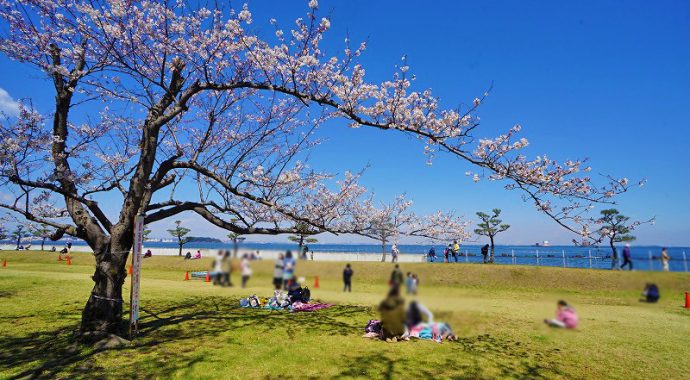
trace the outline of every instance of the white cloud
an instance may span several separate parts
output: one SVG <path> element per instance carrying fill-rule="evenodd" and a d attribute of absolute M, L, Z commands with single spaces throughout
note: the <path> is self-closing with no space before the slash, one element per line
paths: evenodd
<path fill-rule="evenodd" d="M 19 113 L 19 103 L 13 99 L 7 91 L 0 87 L 0 111 L 8 115 L 13 116 L 17 116 Z"/>

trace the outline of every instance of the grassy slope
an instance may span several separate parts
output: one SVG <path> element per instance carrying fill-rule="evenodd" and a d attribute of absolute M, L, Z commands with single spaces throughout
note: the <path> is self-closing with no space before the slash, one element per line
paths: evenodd
<path fill-rule="evenodd" d="M 0 378 L 34 373 L 49 378 L 108 377 L 168 378 L 259 378 L 385 377 L 490 378 L 501 377 L 530 378 L 687 378 L 689 371 L 690 312 L 682 308 L 682 293 L 690 288 L 690 276 L 679 273 L 612 272 L 571 269 L 497 266 L 405 264 L 403 270 L 416 272 L 421 278 L 420 297 L 436 314 L 436 319 L 449 322 L 461 339 L 459 343 L 438 344 L 426 341 L 391 344 L 361 338 L 366 320 L 377 317 L 374 307 L 384 294 L 391 264 L 355 263 L 354 293 L 350 294 L 340 292 L 342 263 L 298 262 L 298 276 L 306 276 L 312 286 L 314 274 L 320 276 L 321 287 L 312 294 L 321 300 L 335 303 L 339 306 L 315 313 L 290 313 L 237 309 L 237 298 L 251 294 L 270 295 L 271 262 L 255 263 L 249 289 L 214 287 L 202 281 L 183 282 L 184 270 L 206 270 L 211 260 L 184 262 L 176 257 L 155 257 L 144 261 L 142 291 L 141 334 L 129 348 L 96 352 L 73 342 L 73 333 L 79 323 L 80 311 L 91 288 L 92 256 L 77 253 L 71 266 L 55 262 L 55 254 L 0 252 L 0 259 L 8 258 L 8 267 L 0 269 Z M 564 298 L 576 306 L 581 318 L 580 331 L 549 330 L 540 320 L 551 316 L 558 298 Z M 662 289 L 662 299 L 658 305 L 641 304 L 636 300 L 645 281 L 655 281 Z"/>

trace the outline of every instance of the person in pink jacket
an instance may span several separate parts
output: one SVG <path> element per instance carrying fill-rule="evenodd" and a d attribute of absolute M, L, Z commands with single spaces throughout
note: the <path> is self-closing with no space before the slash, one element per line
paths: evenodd
<path fill-rule="evenodd" d="M 545 319 L 544 322 L 548 325 L 554 327 L 573 329 L 577 328 L 578 322 L 578 317 L 575 311 L 567 302 L 563 300 L 559 300 L 557 305 L 556 318 L 554 319 Z"/>

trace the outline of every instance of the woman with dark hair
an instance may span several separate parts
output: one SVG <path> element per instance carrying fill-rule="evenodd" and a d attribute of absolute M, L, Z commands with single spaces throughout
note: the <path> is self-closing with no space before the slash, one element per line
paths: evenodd
<path fill-rule="evenodd" d="M 552 327 L 575 329 L 578 324 L 578 317 L 575 311 L 567 302 L 563 300 L 559 300 L 557 305 L 556 318 L 554 319 L 545 319 L 544 322 L 548 325 Z"/>

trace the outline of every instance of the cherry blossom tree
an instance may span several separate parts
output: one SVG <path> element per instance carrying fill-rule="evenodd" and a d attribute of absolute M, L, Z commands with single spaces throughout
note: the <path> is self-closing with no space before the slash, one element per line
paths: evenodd
<path fill-rule="evenodd" d="M 295 223 L 302 222 L 321 232 L 369 234 L 378 217 L 371 209 L 370 197 L 358 183 L 359 175 L 347 173 L 339 177 L 312 169 L 306 153 L 320 142 L 313 134 L 328 119 L 344 120 L 352 128 L 373 128 L 417 137 L 430 161 L 441 151 L 459 157 L 472 168 L 466 173 L 475 180 L 504 181 L 507 189 L 518 189 L 542 212 L 567 229 L 589 238 L 592 219 L 585 212 L 596 203 L 611 203 L 615 195 L 628 190 L 628 180 L 603 177 L 603 186 L 595 183 L 583 161 L 557 162 L 543 155 L 530 160 L 520 152 L 528 140 L 517 137 L 519 126 L 495 138 L 474 139 L 480 121 L 475 113 L 487 95 L 475 99 L 469 107 L 443 108 L 431 91 L 413 88 L 414 79 L 404 61 L 388 81 L 370 82 L 359 59 L 367 44 L 352 47 L 347 40 L 342 53 L 328 56 L 320 46 L 331 21 L 318 15 L 318 2 L 310 0 L 308 13 L 287 30 L 271 18 L 274 35 L 265 37 L 255 32 L 253 16 L 246 5 L 238 10 L 189 6 L 186 2 L 135 2 L 128 0 L 0 0 L 0 53 L 39 70 L 51 80 L 50 93 L 35 95 L 55 99 L 52 111 L 42 114 L 26 99 L 20 104 L 18 116 L 8 118 L 0 128 L 0 187 L 15 195 L 15 201 L 0 204 L 7 211 L 55 229 L 54 239 L 69 235 L 87 241 L 96 258 L 93 289 L 82 314 L 81 332 L 117 332 L 122 318 L 122 285 L 126 276 L 125 265 L 134 240 L 134 216 L 143 214 L 148 225 L 189 211 L 228 231 L 244 235 L 296 233 Z M 457 220 L 454 216 L 441 213 L 408 221 L 405 232 L 417 236 L 441 236 L 450 229 L 438 226 Z M 116 218 L 104 212 L 102 204 L 121 204 Z M 198 197 L 190 198 L 188 189 L 195 189 Z"/>
<path fill-rule="evenodd" d="M 382 253 L 381 263 L 386 261 L 386 243 L 397 240 L 401 236 L 425 239 L 435 241 L 464 240 L 469 237 L 466 228 L 468 224 L 451 213 L 438 213 L 426 216 L 419 216 L 410 210 L 413 202 L 400 195 L 391 204 L 384 204 L 378 208 L 372 206 L 370 202 L 366 202 L 367 211 L 362 211 L 361 215 L 366 215 L 366 225 L 358 226 L 361 235 L 367 236 L 381 243 Z"/>

